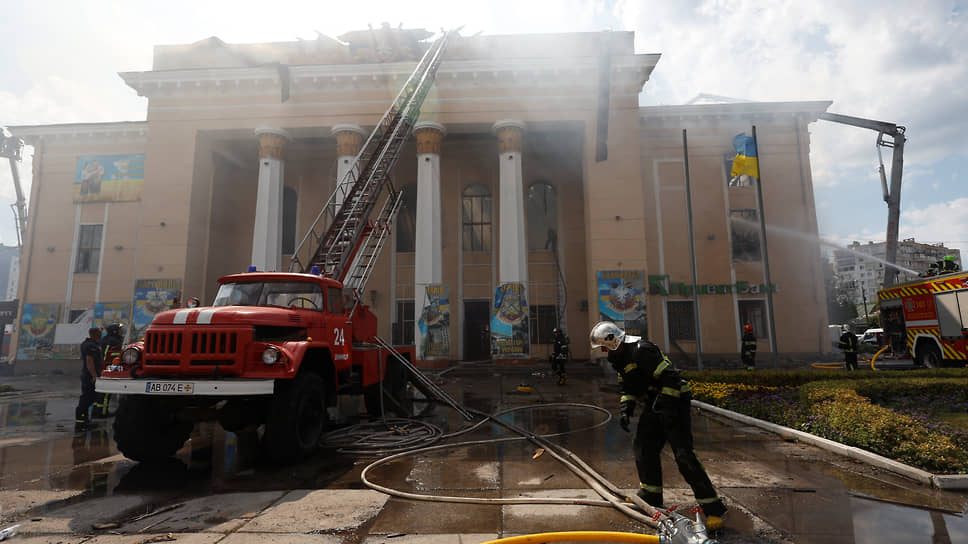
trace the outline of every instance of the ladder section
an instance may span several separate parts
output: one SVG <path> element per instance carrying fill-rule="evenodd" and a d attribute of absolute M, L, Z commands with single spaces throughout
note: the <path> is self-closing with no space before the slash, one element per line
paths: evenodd
<path fill-rule="evenodd" d="M 391 224 L 402 202 L 402 191 L 395 191 L 389 189 L 388 194 L 378 215 L 376 221 L 370 223 L 363 229 L 363 234 L 357 247 L 354 252 L 350 267 L 346 268 L 345 274 L 339 279 L 345 287 L 353 289 L 357 295 L 356 299 L 360 300 L 376 261 L 391 232 Z"/>
<path fill-rule="evenodd" d="M 421 106 L 432 84 L 452 32 L 447 32 L 428 49 L 390 107 L 367 139 L 352 166 L 337 187 L 294 253 L 290 267 L 291 271 L 307 272 L 314 266 L 318 266 L 322 274 L 334 278 L 345 278 L 345 269 L 359 248 L 370 214 L 379 201 L 384 189 L 388 187 L 390 195 L 389 201 L 395 201 L 397 196 L 389 181 L 389 175 L 403 146 L 410 136 L 413 124 L 419 116 Z M 393 218 L 397 206 L 391 206 L 386 221 L 387 228 Z M 351 185 L 344 199 L 340 197 L 341 185 Z"/>
<path fill-rule="evenodd" d="M 433 398 L 450 406 L 460 414 L 466 421 L 472 421 L 475 417 L 431 380 L 410 361 L 379 336 L 373 336 L 372 341 L 383 349 L 391 353 L 409 372 L 411 376 L 411 381 L 418 390 L 429 398 Z"/>

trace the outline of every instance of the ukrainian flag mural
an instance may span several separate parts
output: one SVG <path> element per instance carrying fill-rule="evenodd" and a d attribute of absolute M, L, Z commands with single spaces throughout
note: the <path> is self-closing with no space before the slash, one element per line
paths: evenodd
<path fill-rule="evenodd" d="M 730 186 L 743 186 L 752 185 L 753 180 L 758 180 L 759 176 L 757 151 L 755 142 L 753 138 L 748 136 L 744 133 L 740 133 L 733 138 L 733 143 L 736 153 L 732 166 L 730 176 Z"/>

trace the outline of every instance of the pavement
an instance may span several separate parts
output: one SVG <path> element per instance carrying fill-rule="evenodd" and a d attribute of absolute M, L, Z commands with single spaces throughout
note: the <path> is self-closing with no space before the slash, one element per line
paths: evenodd
<path fill-rule="evenodd" d="M 258 433 L 227 433 L 215 424 L 200 424 L 175 460 L 153 467 L 126 460 L 114 447 L 109 420 L 88 432 L 73 434 L 71 422 L 79 388 L 76 375 L 11 376 L 0 381 L 17 389 L 0 395 L 0 519 L 4 527 L 19 524 L 16 541 L 44 543 L 140 543 L 174 541 L 181 543 L 295 542 L 352 543 L 480 543 L 501 537 L 549 531 L 594 530 L 654 533 L 613 509 L 593 506 L 460 504 L 421 501 L 392 497 L 365 487 L 359 479 L 363 469 L 377 458 L 326 450 L 296 466 L 278 467 L 261 456 Z M 968 542 L 967 493 L 936 489 L 891 471 L 716 414 L 694 411 L 695 450 L 731 510 L 720 543 L 765 543 Z M 564 433 L 551 439 L 573 451 L 611 481 L 631 494 L 637 486 L 630 436 L 596 410 L 578 407 L 541 407 L 547 403 L 583 403 L 618 412 L 614 378 L 592 363 L 572 362 L 567 386 L 556 386 L 545 365 L 504 367 L 485 364 L 455 366 L 427 373 L 465 406 L 491 413 L 513 407 L 528 407 L 502 417 L 537 434 Z M 408 493 L 486 498 L 515 497 L 598 498 L 577 476 L 528 441 L 519 440 L 443 449 L 397 460 L 370 471 L 373 482 Z M 663 459 L 667 503 L 687 510 L 695 505 L 692 494 L 678 472 L 668 448 Z M 438 406 L 423 419 L 448 433 L 465 425 L 455 411 Z M 470 441 L 508 436 L 496 426 L 485 426 L 453 440 Z M 359 398 L 341 399 L 341 409 L 351 420 L 360 406 Z M 532 384 L 532 393 L 517 391 L 520 383 Z"/>

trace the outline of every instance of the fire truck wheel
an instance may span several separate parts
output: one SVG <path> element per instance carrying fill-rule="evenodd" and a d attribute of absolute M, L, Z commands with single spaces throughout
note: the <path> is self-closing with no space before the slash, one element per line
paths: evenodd
<path fill-rule="evenodd" d="M 916 349 L 917 362 L 925 368 L 940 368 L 942 365 L 942 359 L 937 347 L 923 341 Z"/>
<path fill-rule="evenodd" d="M 270 402 L 265 434 L 263 438 L 266 449 L 271 459 L 281 463 L 294 463 L 313 453 L 317 449 L 321 435 L 326 429 L 328 422 L 325 387 L 322 377 L 312 372 L 302 372 L 290 383 L 279 386 Z"/>
<path fill-rule="evenodd" d="M 413 417 L 413 402 L 407 392 L 408 371 L 396 358 L 391 356 L 387 360 L 383 388 L 383 412 L 387 415 L 395 415 L 401 417 Z M 366 387 L 364 393 L 364 400 L 367 411 L 373 417 L 381 417 L 380 390 L 380 384 L 376 383 Z"/>
<path fill-rule="evenodd" d="M 125 395 L 121 397 L 113 425 L 114 437 L 118 450 L 128 458 L 140 462 L 158 462 L 169 458 L 181 448 L 189 437 L 193 428 L 193 423 L 189 421 L 181 421 L 176 418 L 176 411 L 165 405 L 163 400 L 136 395 Z"/>

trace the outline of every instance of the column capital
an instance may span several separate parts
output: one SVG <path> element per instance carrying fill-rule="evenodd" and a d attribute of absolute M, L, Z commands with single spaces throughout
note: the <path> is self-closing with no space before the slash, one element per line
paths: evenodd
<path fill-rule="evenodd" d="M 520 152 L 522 149 L 522 140 L 523 134 L 527 127 L 526 122 L 513 119 L 504 119 L 495 122 L 492 128 L 498 139 L 500 153 L 509 152 Z"/>
<path fill-rule="evenodd" d="M 440 146 L 442 139 L 446 133 L 446 129 L 444 125 L 431 121 L 419 121 L 414 127 L 413 132 L 417 140 L 417 153 L 433 153 L 440 154 Z"/>
<path fill-rule="evenodd" d="M 259 140 L 259 158 L 274 158 L 279 160 L 283 160 L 286 145 L 291 139 L 289 133 L 282 128 L 265 126 L 260 126 L 255 129 L 255 133 Z"/>
<path fill-rule="evenodd" d="M 367 134 L 361 127 L 355 124 L 336 124 L 331 129 L 331 133 L 336 137 L 337 143 L 337 154 L 340 156 L 354 156 L 358 154 L 362 146 L 363 141 Z"/>

